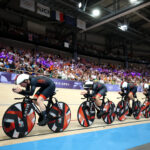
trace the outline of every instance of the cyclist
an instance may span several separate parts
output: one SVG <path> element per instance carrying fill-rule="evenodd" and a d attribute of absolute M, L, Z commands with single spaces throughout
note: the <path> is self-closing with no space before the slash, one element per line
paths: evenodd
<path fill-rule="evenodd" d="M 35 93 L 34 98 L 38 100 L 33 102 L 35 103 L 35 104 L 39 106 L 42 116 L 43 119 L 37 124 L 41 126 L 47 125 L 46 124 L 48 120 L 47 119 L 46 108 L 44 104 L 44 100 L 48 99 L 47 98 L 52 96 L 55 90 L 55 83 L 49 78 L 44 76 L 40 76 L 34 77 L 27 74 L 21 74 L 17 76 L 15 81 L 17 85 L 19 85 L 26 88 L 26 90 L 24 90 L 20 88 L 12 88 L 13 92 L 24 95 L 26 95 L 30 96 L 34 94 L 36 87 L 40 87 L 38 91 Z"/>
<path fill-rule="evenodd" d="M 135 83 L 131 82 L 129 82 L 123 81 L 121 84 L 120 89 L 121 87 L 121 91 L 119 93 L 120 95 L 125 96 L 125 98 L 128 102 L 130 105 L 130 100 L 135 98 L 136 97 L 137 87 Z M 132 114 L 132 110 L 130 106 L 129 108 L 129 112 L 128 116 L 131 116 Z"/>
<path fill-rule="evenodd" d="M 97 112 L 97 117 L 100 118 L 102 117 L 100 116 L 102 116 L 104 112 L 103 111 L 103 107 L 102 100 L 99 99 L 103 96 L 105 96 L 106 92 L 107 92 L 107 88 L 106 87 L 103 83 L 90 81 L 86 81 L 83 86 L 83 87 L 86 91 L 81 92 L 81 94 L 85 96 L 86 97 L 88 96 L 88 94 L 87 96 L 89 90 L 91 90 L 90 96 L 92 97 L 95 102 L 95 103 L 100 109 L 101 110 Z"/>

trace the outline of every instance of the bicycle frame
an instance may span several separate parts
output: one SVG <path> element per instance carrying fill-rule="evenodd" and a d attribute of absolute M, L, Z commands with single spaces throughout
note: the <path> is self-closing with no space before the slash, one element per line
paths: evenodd
<path fill-rule="evenodd" d="M 102 103 L 101 107 L 97 106 L 95 101 L 95 97 L 94 100 L 90 94 L 89 93 L 91 92 L 87 91 L 87 92 L 88 93 L 83 96 L 85 97 L 80 99 L 86 99 L 86 101 L 82 102 L 79 107 L 78 110 L 77 116 L 79 124 L 84 127 L 88 127 L 88 126 L 92 125 L 92 124 L 94 121 L 95 120 L 95 116 L 96 112 L 94 111 L 97 111 L 97 119 L 98 119 L 102 118 L 105 123 L 107 124 L 111 124 L 114 120 L 116 115 L 115 114 L 115 107 L 114 103 L 107 98 L 106 99 L 106 95 L 105 94 L 102 98 L 101 96 Z"/>
<path fill-rule="evenodd" d="M 37 99 L 32 99 L 28 96 L 23 97 L 25 98 L 15 98 L 16 100 L 23 99 L 23 103 L 27 105 L 25 109 L 23 107 L 22 111 L 23 109 L 23 118 L 26 118 L 29 107 L 30 105 L 38 115 L 39 116 L 41 116 L 41 112 L 37 106 L 35 105 L 33 101 L 37 101 Z M 47 113 L 50 107 L 50 105 L 53 105 L 54 103 L 52 99 L 55 99 L 56 102 L 58 102 L 56 98 L 52 96 L 53 97 L 48 98 L 50 99 L 44 100 L 48 102 L 48 104 L 46 106 L 46 111 Z"/>
<path fill-rule="evenodd" d="M 95 101 L 93 101 L 91 96 L 90 95 L 90 90 L 87 90 L 87 97 L 83 98 L 80 99 L 87 99 L 87 101 L 89 101 L 93 103 L 94 103 L 95 109 L 99 111 L 100 111 L 100 108 L 96 105 Z M 102 105 L 106 104 L 105 103 L 105 98 L 107 97 L 103 96 L 102 99 L 99 100 L 102 100 Z M 109 101 L 108 97 L 107 100 Z"/>
<path fill-rule="evenodd" d="M 41 113 L 37 106 L 34 104 L 33 100 L 37 101 L 36 100 L 38 99 L 32 99 L 28 96 L 23 97 L 25 98 L 15 98 L 15 100 L 18 100 L 23 99 L 23 103 L 27 105 L 25 109 L 23 108 L 25 107 L 22 107 L 23 113 L 23 119 L 26 118 L 29 107 L 30 106 L 34 109 L 36 113 L 40 116 Z"/>

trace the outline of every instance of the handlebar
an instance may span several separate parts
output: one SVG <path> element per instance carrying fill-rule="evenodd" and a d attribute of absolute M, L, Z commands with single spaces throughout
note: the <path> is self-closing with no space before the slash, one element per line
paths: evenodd
<path fill-rule="evenodd" d="M 27 99 L 34 100 L 38 100 L 34 98 L 30 98 L 29 96 L 24 96 L 26 97 L 18 98 L 14 98 L 15 100 L 19 100 L 27 98 Z"/>
<path fill-rule="evenodd" d="M 13 98 L 16 100 L 24 99 L 24 97 L 22 98 Z"/>

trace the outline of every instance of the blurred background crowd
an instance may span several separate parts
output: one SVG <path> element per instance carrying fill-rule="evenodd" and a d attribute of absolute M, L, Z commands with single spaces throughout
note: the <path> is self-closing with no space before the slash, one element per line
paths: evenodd
<path fill-rule="evenodd" d="M 45 75 L 52 78 L 56 78 L 60 79 L 69 80 L 83 81 L 90 80 L 99 80 L 102 82 L 109 84 L 120 84 L 123 79 L 127 77 L 130 81 L 134 82 L 139 85 L 142 84 L 143 79 L 145 79 L 148 83 L 150 80 L 149 74 L 150 76 L 149 66 L 144 64 L 129 63 L 127 70 L 122 63 L 118 64 L 108 63 L 102 63 L 104 62 L 99 63 L 95 61 L 80 56 L 75 60 L 73 57 L 61 54 L 56 54 L 52 52 L 48 53 L 41 50 L 26 49 L 20 48 L 10 47 L 1 43 L 0 46 L 0 71 L 4 71 L 18 73 L 27 72 L 25 73 L 40 75 Z"/>

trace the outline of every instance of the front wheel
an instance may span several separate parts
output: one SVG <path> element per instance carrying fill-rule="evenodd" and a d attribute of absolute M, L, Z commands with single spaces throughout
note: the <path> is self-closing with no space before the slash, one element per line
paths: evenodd
<path fill-rule="evenodd" d="M 141 112 L 141 102 L 138 100 L 134 102 L 133 103 L 132 109 L 134 118 L 138 120 L 139 119 L 140 119 L 142 113 Z"/>
<path fill-rule="evenodd" d="M 143 110 L 143 114 L 145 118 L 149 118 L 150 116 L 150 102 L 149 101 L 145 101 L 143 105 L 144 109 Z"/>
<path fill-rule="evenodd" d="M 118 104 L 116 110 L 117 117 L 119 121 L 122 121 L 126 119 L 126 116 L 129 112 L 129 107 L 128 102 L 127 102 L 123 100 L 121 100 Z"/>
<path fill-rule="evenodd" d="M 77 114 L 78 121 L 80 125 L 84 127 L 88 127 L 93 124 L 93 123 L 95 119 L 95 107 L 93 103 L 93 102 L 86 101 L 82 103 L 79 107 Z"/>
<path fill-rule="evenodd" d="M 115 104 L 111 101 L 109 101 L 105 103 L 103 110 L 104 114 L 102 115 L 103 121 L 107 124 L 111 124 L 115 119 L 116 114 L 115 111 Z"/>
<path fill-rule="evenodd" d="M 49 118 L 48 127 L 54 132 L 61 132 L 65 130 L 68 126 L 71 120 L 71 111 L 69 107 L 66 103 L 62 102 L 58 102 L 53 105 L 52 106 L 49 111 L 48 114 L 48 120 Z"/>
<path fill-rule="evenodd" d="M 27 115 L 25 119 L 23 119 L 23 111 L 26 107 L 26 104 L 22 102 L 20 102 L 12 105 L 7 109 L 3 117 L 2 124 L 3 129 L 7 136 L 11 137 L 12 138 L 20 138 L 25 136 L 29 134 L 33 128 L 35 124 L 36 117 L 35 116 L 35 112 L 31 106 L 29 108 L 27 112 Z"/>

